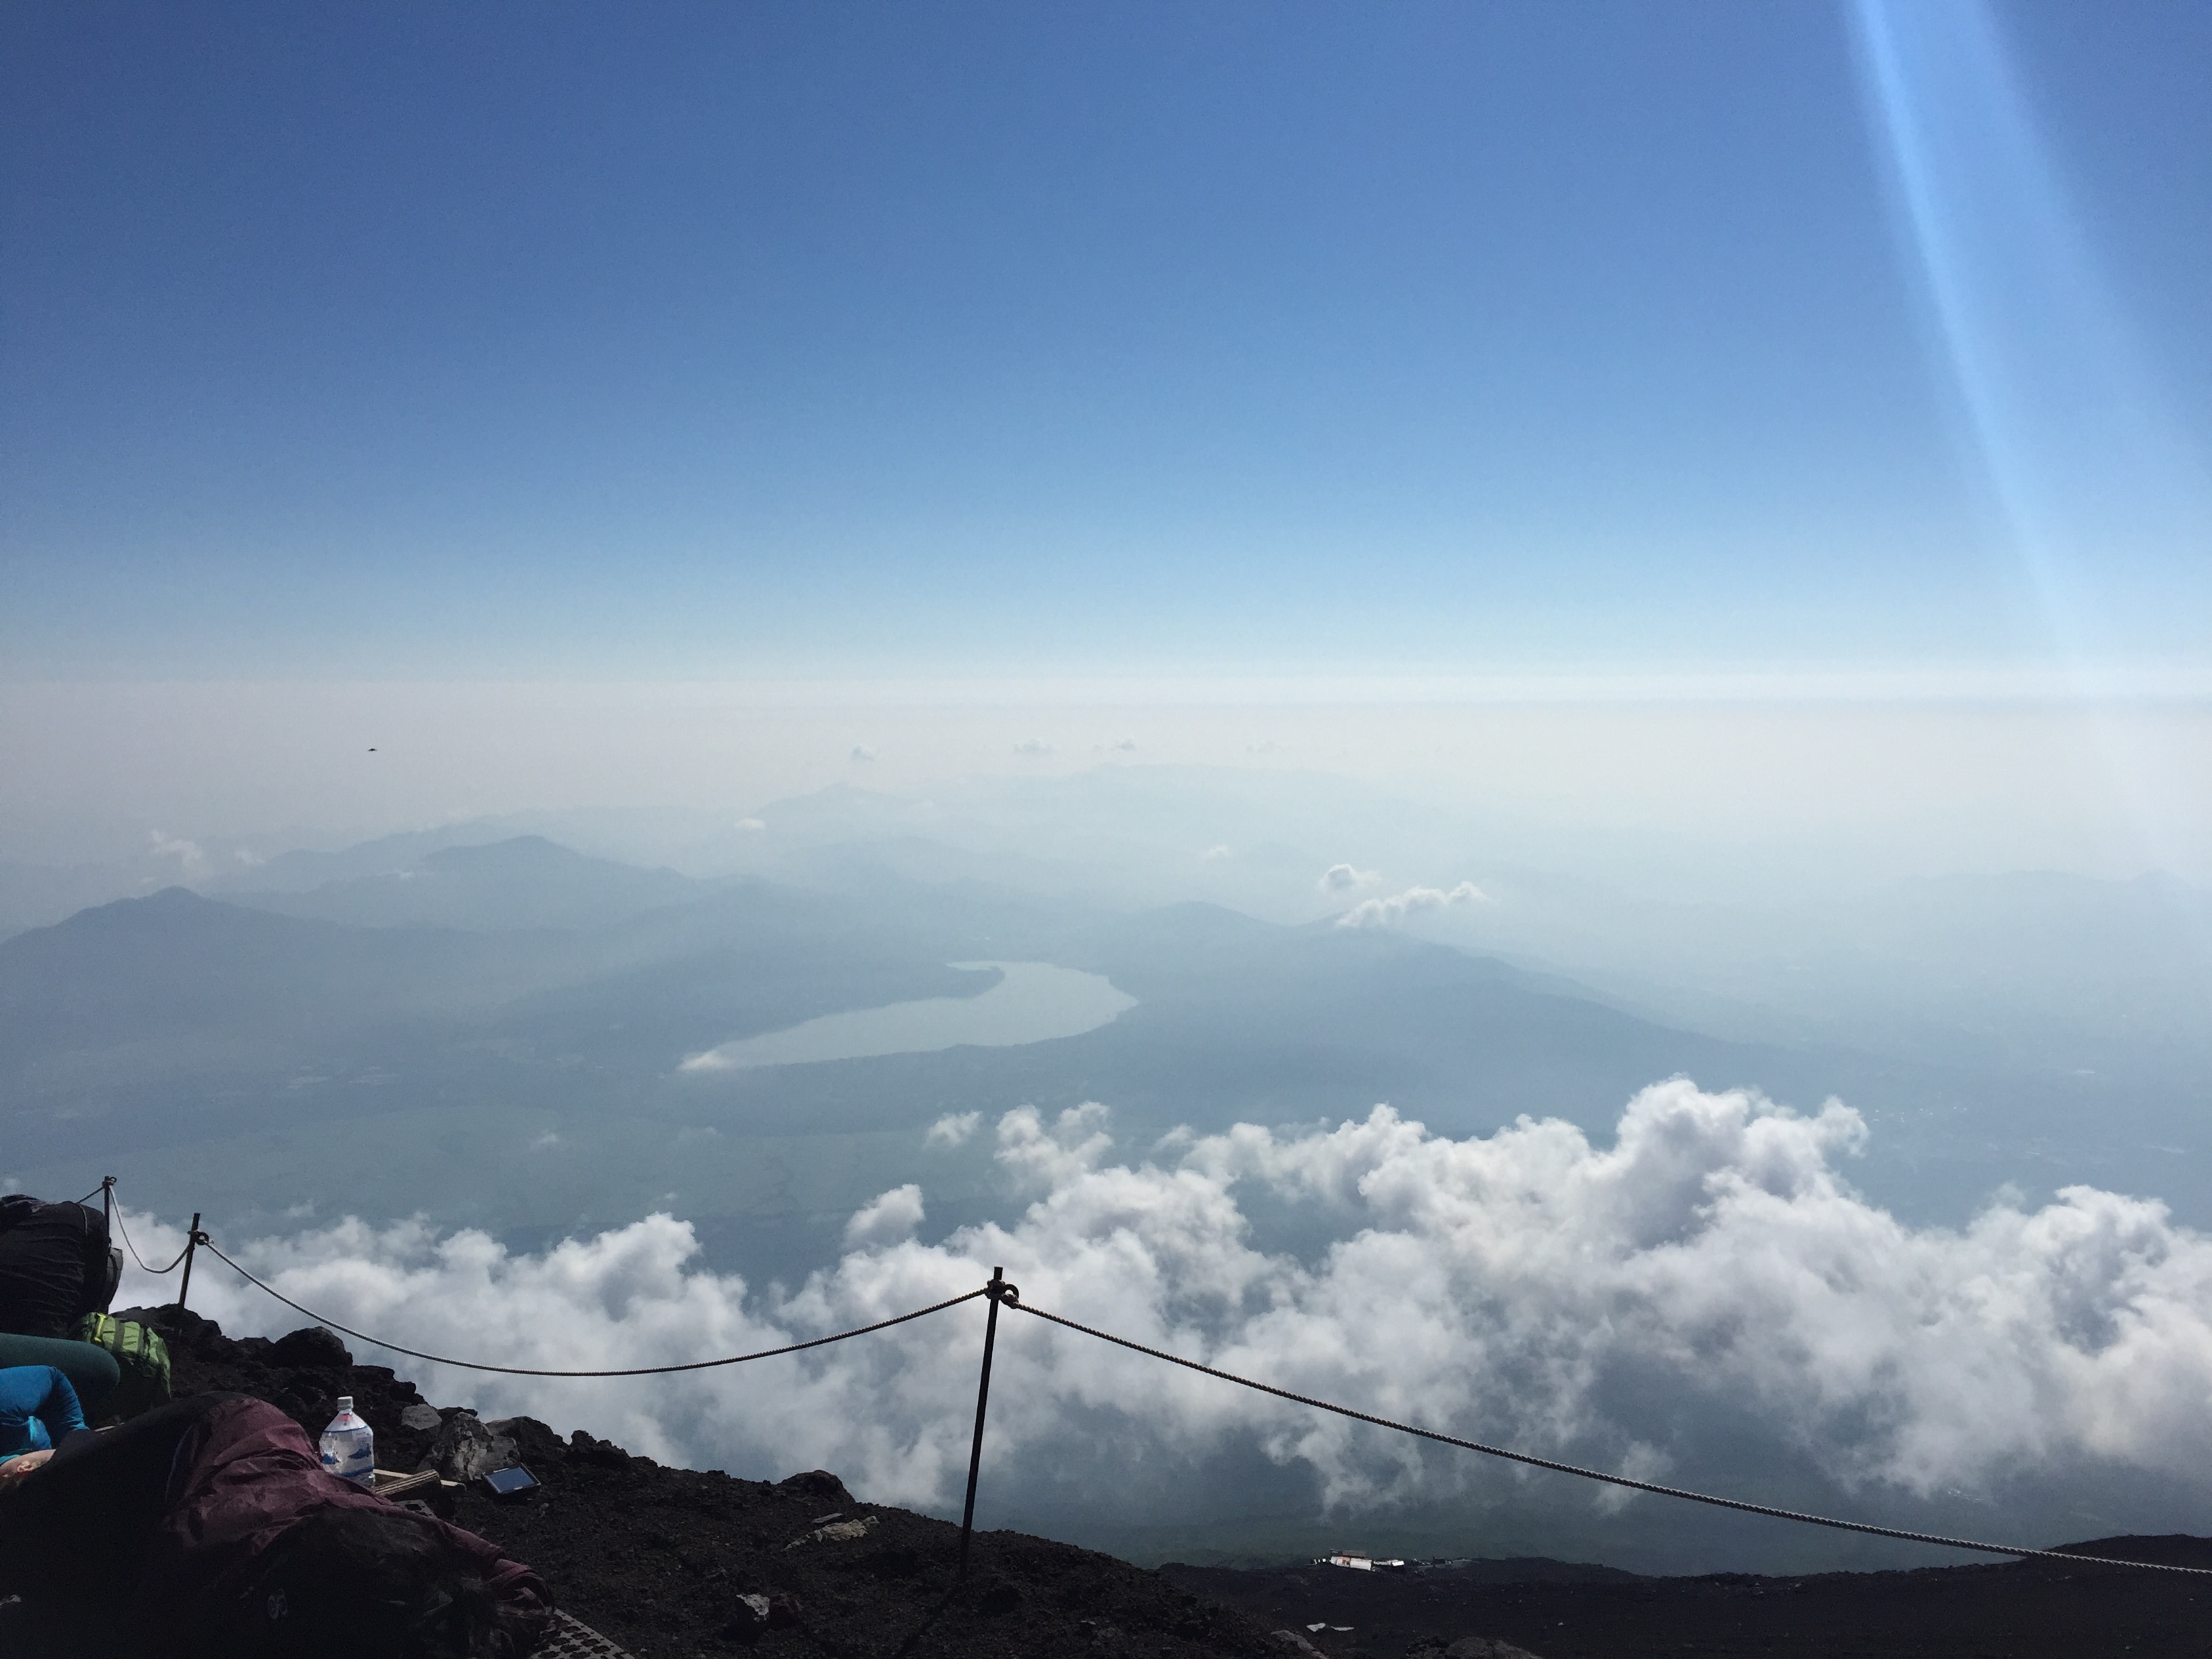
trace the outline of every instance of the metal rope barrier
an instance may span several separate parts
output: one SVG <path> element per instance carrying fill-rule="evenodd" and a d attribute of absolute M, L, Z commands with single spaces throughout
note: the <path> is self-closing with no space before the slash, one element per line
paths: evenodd
<path fill-rule="evenodd" d="M 1656 1484 L 1458 1437 L 1390 1419 L 1242 1376 L 1092 1328 L 1019 1301 L 1011 1285 L 999 1297 L 1004 1305 L 1144 1355 L 1296 1403 L 1421 1438 L 1520 1463 L 1643 1492 L 1783 1520 L 1887 1538 L 1986 1553 L 2212 1577 L 2212 1569 L 2141 1562 L 1969 1540 L 1818 1516 Z"/>
<path fill-rule="evenodd" d="M 185 1247 L 167 1267 L 158 1268 L 149 1267 L 137 1251 L 124 1224 L 121 1209 L 118 1206 L 113 1212 L 112 1218 L 115 1228 L 121 1237 L 133 1260 L 143 1272 L 158 1276 L 175 1271 L 194 1248 L 193 1243 L 189 1237 Z"/>
<path fill-rule="evenodd" d="M 919 1310 L 839 1334 L 744 1354 L 708 1360 L 664 1365 L 609 1370 L 550 1370 L 501 1366 L 459 1360 L 403 1347 L 343 1325 L 290 1299 L 232 1260 L 202 1233 L 194 1241 L 267 1294 L 325 1327 L 382 1349 L 425 1361 L 479 1371 L 506 1375 L 578 1378 L 599 1378 L 659 1375 L 711 1369 L 820 1347 L 899 1325 L 988 1295 L 988 1286 L 979 1288 Z"/>

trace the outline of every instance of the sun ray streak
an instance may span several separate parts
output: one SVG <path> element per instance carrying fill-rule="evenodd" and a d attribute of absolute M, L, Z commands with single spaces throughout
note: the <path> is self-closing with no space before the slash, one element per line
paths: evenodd
<path fill-rule="evenodd" d="M 1853 0 L 1851 14 L 1869 123 L 1895 192 L 1902 237 L 1923 284 L 1931 323 L 1958 401 L 1971 461 L 1989 490 L 2008 584 L 2032 618 L 2029 650 L 2051 656 L 2077 695 L 2089 697 L 2141 621 L 2144 595 L 2203 556 L 2209 494 L 2104 283 L 1990 8 L 1982 0 Z M 2162 781 L 2118 743 L 2106 744 L 2105 765 L 2151 858 L 2178 863 Z"/>

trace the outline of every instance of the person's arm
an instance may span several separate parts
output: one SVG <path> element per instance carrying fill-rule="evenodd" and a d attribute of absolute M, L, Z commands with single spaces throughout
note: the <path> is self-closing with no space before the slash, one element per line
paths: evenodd
<path fill-rule="evenodd" d="M 0 1369 L 0 1455 L 30 1449 L 29 1423 L 34 1417 L 44 1428 L 48 1444 L 58 1444 L 66 1434 L 87 1427 L 76 1392 L 65 1375 L 52 1366 L 21 1366 Z"/>
<path fill-rule="evenodd" d="M 22 1365 L 0 1368 L 0 1454 L 20 1443 L 19 1438 L 50 1391 L 49 1366 Z"/>
<path fill-rule="evenodd" d="M 35 1413 L 46 1425 L 52 1445 L 58 1447 L 67 1435 L 88 1428 L 75 1388 L 64 1373 L 55 1368 L 50 1368 L 52 1388 Z"/>

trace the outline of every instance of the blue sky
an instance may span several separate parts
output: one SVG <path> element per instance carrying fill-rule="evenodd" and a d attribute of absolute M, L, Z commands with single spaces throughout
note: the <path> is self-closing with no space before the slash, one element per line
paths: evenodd
<path fill-rule="evenodd" d="M 16 676 L 207 678 L 1571 671 L 2094 661 L 2203 664 L 2212 629 L 2203 472 L 2212 426 L 2212 13 L 2197 5 L 1461 5 L 71 6 L 0 9 L 0 651 Z"/>

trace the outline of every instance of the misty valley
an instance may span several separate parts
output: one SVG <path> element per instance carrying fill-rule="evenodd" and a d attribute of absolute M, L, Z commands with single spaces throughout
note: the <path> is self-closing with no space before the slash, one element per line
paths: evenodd
<path fill-rule="evenodd" d="M 2212 1197 L 2193 1127 L 2208 1068 L 2190 982 L 2156 955 L 2205 915 L 2201 894 L 2075 881 L 1861 900 L 1850 942 L 1805 963 L 1830 993 L 1747 994 L 1786 916 L 1743 908 L 1729 945 L 1707 915 L 1672 965 L 1660 955 L 1667 908 L 1514 864 L 1461 858 L 1404 903 L 1363 910 L 1327 854 L 1347 833 L 1317 814 L 1315 851 L 1262 841 L 1229 858 L 1145 828 L 1161 794 L 1217 790 L 1217 823 L 1261 811 L 1249 781 L 1124 772 L 1119 842 L 1106 861 L 1036 788 L 908 834 L 893 802 L 842 789 L 774 807 L 668 864 L 631 861 L 495 821 L 325 851 L 293 850 L 98 905 L 0 939 L 0 1056 L 9 1105 L 3 1174 L 14 1188 L 61 1194 L 112 1173 L 148 1260 L 193 1212 L 314 1307 L 335 1298 L 368 1328 L 452 1352 L 552 1295 L 525 1348 L 666 1349 L 672 1310 L 708 1301 L 723 1339 L 878 1306 L 902 1277 L 939 1292 L 958 1261 L 1062 1254 L 1061 1301 L 1088 1282 L 1128 1324 L 1191 1333 L 1279 1376 L 1346 1343 L 1386 1360 L 1399 1341 L 1502 1438 L 1845 1507 L 1881 1481 L 1886 1510 L 1969 1534 L 1992 1492 L 2033 1509 L 2062 1500 L 2007 1468 L 2002 1434 L 1961 1425 L 1940 1451 L 1909 1449 L 1978 1389 L 2049 1388 L 2047 1341 L 2094 1370 L 2119 1365 L 2150 1274 L 2197 1272 Z M 1469 1538 L 1648 1565 L 1884 1559 L 1880 1545 L 1773 1535 L 1724 1516 L 1665 1518 L 1334 1434 L 1276 1440 L 1179 1393 L 1180 1428 L 1103 1433 L 1023 1491 L 1028 1522 L 1145 1559 L 1278 1559 L 1342 1526 L 1412 1553 Z M 598 1402 L 660 1455 L 714 1464 L 762 1437 L 750 1377 L 715 1393 Z M 2163 976 L 2157 996 L 2056 1022 L 2008 992 L 2024 937 L 2078 962 L 2127 955 Z M 1970 1376 L 1922 1376 L 1907 1328 L 1954 1322 L 1991 1270 L 2033 1281 L 1944 1346 L 1987 1361 Z M 908 1449 L 863 1474 L 922 1506 L 945 1501 L 945 1430 L 924 1416 L 885 1425 Z M 1827 1284 L 1844 1328 L 1871 1321 L 1864 1352 L 1830 1352 L 1804 1293 L 1761 1281 L 1777 1255 Z M 1419 1403 L 1412 1378 L 1389 1365 L 1329 1373 L 1317 1392 Z M 203 1276 L 194 1297 L 251 1329 L 271 1316 L 237 1285 Z M 819 1421 L 779 1429 L 853 1471 L 854 1452 Z M 493 1383 L 492 1395 L 568 1421 L 580 1400 Z M 1765 1352 L 1741 1322 L 1771 1297 L 1783 1348 Z M 1195 1492 L 1164 1455 L 1178 1444 L 1216 1474 Z M 1920 1012 L 1907 1024 L 1861 989 L 1881 979 Z M 1095 780 L 1068 787 L 1061 809 L 1097 822 Z M 1098 1280 L 1081 1263 L 1098 1249 L 1129 1258 Z M 1127 1408 L 1076 1386 L 1080 1416 Z"/>

